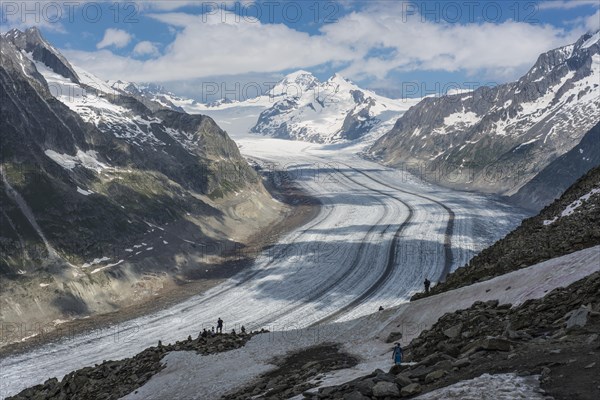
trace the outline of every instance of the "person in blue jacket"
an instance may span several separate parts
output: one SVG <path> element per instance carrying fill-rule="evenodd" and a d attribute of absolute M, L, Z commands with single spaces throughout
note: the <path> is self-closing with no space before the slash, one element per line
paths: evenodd
<path fill-rule="evenodd" d="M 393 352 L 393 358 L 395 365 L 400 365 L 402 361 L 403 351 L 400 345 L 400 343 L 396 343 Z"/>

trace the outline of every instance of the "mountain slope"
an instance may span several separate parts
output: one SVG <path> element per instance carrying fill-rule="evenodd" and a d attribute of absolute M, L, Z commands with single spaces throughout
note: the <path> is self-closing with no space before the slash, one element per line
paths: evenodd
<path fill-rule="evenodd" d="M 389 165 L 408 168 L 420 175 L 444 185 L 507 195 L 511 195 L 554 160 L 575 147 L 589 130 L 600 121 L 600 35 L 583 35 L 575 44 L 553 50 L 541 55 L 529 72 L 516 82 L 500 85 L 496 87 L 482 87 L 472 92 L 434 98 L 427 98 L 405 113 L 396 123 L 393 129 L 378 140 L 370 150 L 371 154 Z"/>
<path fill-rule="evenodd" d="M 468 264 L 447 276 L 446 281 L 435 286 L 430 291 L 431 295 L 479 282 L 553 258 L 565 255 L 583 249 L 600 245 L 600 167 L 595 167 L 564 192 L 562 196 L 535 216 L 524 220 L 520 226 L 503 238 L 474 257 Z M 422 298 L 425 294 L 419 293 L 412 298 Z"/>
<path fill-rule="evenodd" d="M 595 166 L 600 165 L 600 123 L 598 123 L 587 133 L 584 136 L 578 145 L 552 162 L 541 171 L 530 181 L 517 191 L 510 199 L 519 205 L 533 210 L 537 212 L 549 203 L 560 196 L 569 186 Z"/>
<path fill-rule="evenodd" d="M 389 129 L 390 123 L 418 100 L 397 100 L 387 99 L 372 92 L 360 88 L 348 80 L 336 74 L 325 82 L 321 82 L 310 73 L 303 71 L 299 71 L 287 76 L 270 91 L 274 103 L 261 113 L 251 132 L 273 137 L 324 143 L 354 140 Z"/>
<path fill-rule="evenodd" d="M 2 251 L 0 262 L 2 319 L 14 321 L 35 319 L 45 321 L 114 310 L 120 304 L 144 299 L 160 288 L 178 281 L 203 276 L 198 269 L 219 262 L 230 249 L 241 246 L 252 233 L 279 218 L 281 206 L 270 198 L 256 173 L 241 156 L 235 143 L 208 116 L 183 114 L 154 105 L 155 112 L 130 95 L 115 90 L 90 74 L 73 66 L 43 39 L 36 28 L 22 32 L 14 30 L 0 36 L 0 88 L 3 95 L 0 107 L 2 181 L 0 191 L 2 202 L 0 244 Z"/>

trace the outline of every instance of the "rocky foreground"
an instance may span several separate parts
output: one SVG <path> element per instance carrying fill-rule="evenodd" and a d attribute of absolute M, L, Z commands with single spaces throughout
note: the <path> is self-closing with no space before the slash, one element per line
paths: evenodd
<path fill-rule="evenodd" d="M 568 287 L 555 289 L 540 299 L 530 300 L 515 308 L 508 304 L 500 305 L 497 301 L 475 302 L 471 308 L 444 315 L 430 330 L 424 331 L 405 348 L 405 360 L 411 364 L 392 367 L 388 372 L 377 370 L 366 376 L 338 386 L 321 388 L 317 393 L 305 392 L 304 397 L 310 399 L 339 399 L 356 400 L 408 398 L 462 381 L 480 376 L 485 373 L 494 374 L 513 372 L 526 376 L 540 375 L 541 391 L 557 400 L 600 399 L 600 273 L 594 273 L 587 278 L 574 283 Z M 277 395 L 271 396 L 267 394 L 264 399 L 280 399 Z"/>
<path fill-rule="evenodd" d="M 263 331 L 247 334 L 218 334 L 213 337 L 199 337 L 194 339 L 190 336 L 187 340 L 165 345 L 159 341 L 157 346 L 148 348 L 131 358 L 115 361 L 105 361 L 101 364 L 80 369 L 67 375 L 61 380 L 54 378 L 48 380 L 42 384 L 24 390 L 18 394 L 6 400 L 40 400 L 44 399 L 71 400 L 111 400 L 118 399 L 132 392 L 143 385 L 154 375 L 166 367 L 161 361 L 166 354 L 175 351 L 194 351 L 198 354 L 205 355 L 223 352 L 242 347 L 254 334 L 267 332 Z"/>
<path fill-rule="evenodd" d="M 405 364 L 393 367 L 386 372 L 380 369 L 358 379 L 336 386 L 318 388 L 328 372 L 350 368 L 365 361 L 343 351 L 340 343 L 325 343 L 289 354 L 270 362 L 277 367 L 261 375 L 249 384 L 222 395 L 222 399 L 288 399 L 301 396 L 307 399 L 341 399 L 354 400 L 410 398 L 487 374 L 493 375 L 514 373 L 540 383 L 539 394 L 557 400 L 600 399 L 600 271 L 595 273 L 564 288 L 553 289 L 542 298 L 529 300 L 516 307 L 496 301 L 475 302 L 470 308 L 443 315 L 430 329 L 423 332 L 405 347 Z M 224 334 L 205 338 L 192 338 L 172 344 L 151 347 L 132 358 L 116 361 L 108 361 L 70 373 L 60 381 L 53 379 L 23 391 L 10 399 L 117 399 L 134 392 L 165 367 L 163 357 L 172 351 L 193 351 L 202 355 L 214 354 L 243 347 L 253 335 Z M 388 339 L 391 353 L 392 342 L 400 338 L 392 333 Z"/>

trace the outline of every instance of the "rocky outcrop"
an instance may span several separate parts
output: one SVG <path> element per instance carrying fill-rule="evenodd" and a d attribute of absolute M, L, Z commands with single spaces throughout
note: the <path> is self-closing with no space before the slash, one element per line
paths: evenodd
<path fill-rule="evenodd" d="M 396 123 L 393 129 L 380 138 L 369 151 L 370 155 L 388 165 L 414 172 L 419 178 L 446 186 L 506 195 L 512 195 L 552 162 L 578 145 L 586 133 L 600 121 L 600 48 L 599 35 L 585 34 L 576 43 L 541 54 L 534 66 L 519 81 L 491 87 L 480 87 L 474 91 L 435 98 L 429 97 L 407 111 Z M 552 191 L 546 194 L 540 192 L 535 207 L 552 200 L 556 193 Z M 572 174 L 567 174 L 565 179 L 571 179 Z M 565 187 L 562 181 L 559 187 Z"/>
<path fill-rule="evenodd" d="M 147 382 L 154 375 L 159 372 L 165 367 L 161 361 L 166 354 L 175 351 L 193 351 L 200 355 L 206 355 L 224 352 L 242 347 L 254 334 L 219 334 L 213 337 L 199 337 L 193 340 L 190 336 L 187 340 L 170 344 L 151 347 L 131 358 L 115 361 L 105 361 L 92 367 L 86 367 L 68 374 L 60 380 L 53 378 L 48 380 L 42 384 L 26 389 L 14 396 L 7 398 L 7 400 L 57 399 L 90 400 L 101 399 L 105 400 L 118 399 L 133 392 Z"/>
<path fill-rule="evenodd" d="M 253 398 L 279 400 L 288 399 L 300 394 L 305 391 L 318 385 L 326 372 L 341 369 L 349 368 L 357 364 L 357 358 L 341 351 L 340 346 L 333 344 L 324 344 L 297 351 L 281 359 L 274 360 L 273 364 L 278 365 L 276 369 L 260 376 L 250 385 L 234 392 L 223 396 L 222 400 L 245 400 L 249 398 Z M 381 393 L 385 392 L 386 387 L 378 387 Z"/>
<path fill-rule="evenodd" d="M 441 282 L 431 288 L 429 295 L 432 295 L 482 281 L 547 260 L 600 244 L 600 173 L 600 167 L 595 167 L 574 184 L 557 200 L 542 210 L 537 216 L 526 219 L 517 228 L 502 239 L 478 254 L 465 266 L 448 275 L 445 282 Z M 418 293 L 412 299 L 426 297 L 425 293 Z"/>
<path fill-rule="evenodd" d="M 541 375 L 542 388 L 555 399 L 571 399 L 574 392 L 583 399 L 595 399 L 600 392 L 597 379 L 598 367 L 594 362 L 600 341 L 597 331 L 600 326 L 600 273 L 595 273 L 565 288 L 555 289 L 542 298 L 529 300 L 517 307 L 495 301 L 475 302 L 472 307 L 442 316 L 431 329 L 424 331 L 405 348 L 405 360 L 413 363 L 392 367 L 387 373 L 381 370 L 339 386 L 320 388 L 317 394 L 307 392 L 304 397 L 312 399 L 365 398 L 369 399 L 384 398 L 392 399 L 406 398 L 488 373 L 516 372 L 523 375 Z"/>

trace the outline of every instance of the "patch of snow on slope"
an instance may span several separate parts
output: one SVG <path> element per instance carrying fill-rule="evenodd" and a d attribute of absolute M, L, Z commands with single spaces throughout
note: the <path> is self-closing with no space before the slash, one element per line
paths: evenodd
<path fill-rule="evenodd" d="M 86 263 L 82 265 L 82 268 L 87 268 L 101 263 L 110 260 L 110 258 L 106 257 L 100 257 L 102 258 L 97 258 L 90 262 L 91 263 Z"/>
<path fill-rule="evenodd" d="M 583 203 L 589 201 L 590 197 L 599 193 L 600 193 L 600 188 L 593 189 L 587 194 L 582 196 L 570 204 L 561 212 L 560 216 L 557 216 L 550 220 L 544 220 L 543 223 L 545 225 L 549 225 L 555 222 L 560 218 L 572 215 Z"/>
<path fill-rule="evenodd" d="M 469 126 L 474 125 L 482 119 L 476 113 L 472 112 L 456 112 L 458 113 L 451 114 L 444 118 L 444 125 L 450 125 L 461 124 Z"/>
<path fill-rule="evenodd" d="M 587 40 L 581 45 L 581 48 L 588 48 L 595 44 L 596 42 L 600 41 L 600 31 L 598 31 Z"/>
<path fill-rule="evenodd" d="M 515 374 L 500 374 L 494 375 L 484 374 L 476 378 L 458 382 L 450 386 L 438 389 L 415 398 L 415 400 L 448 400 L 452 399 L 469 400 L 518 400 L 522 399 L 535 400 L 542 400 L 547 398 L 540 390 L 539 380 L 537 376 L 532 376 L 522 377 Z"/>
<path fill-rule="evenodd" d="M 85 196 L 88 196 L 94 193 L 94 192 L 83 189 L 78 186 L 77 187 L 77 192 Z"/>
<path fill-rule="evenodd" d="M 78 150 L 75 156 L 73 156 L 66 154 L 61 154 L 53 150 L 49 149 L 44 151 L 48 157 L 65 169 L 70 170 L 78 166 L 81 166 L 94 171 L 98 173 L 103 170 L 109 168 L 109 166 L 101 162 L 97 158 L 97 152 L 90 150 L 85 152 Z"/>

